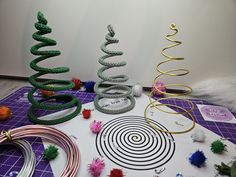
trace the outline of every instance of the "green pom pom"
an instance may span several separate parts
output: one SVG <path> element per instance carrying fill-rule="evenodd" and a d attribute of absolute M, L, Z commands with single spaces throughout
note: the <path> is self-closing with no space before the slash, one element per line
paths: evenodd
<path fill-rule="evenodd" d="M 211 151 L 214 153 L 222 153 L 224 151 L 228 151 L 224 148 L 228 145 L 223 144 L 220 140 L 215 140 L 217 141 L 212 142 L 211 147 Z"/>
<path fill-rule="evenodd" d="M 43 158 L 48 160 L 48 161 L 52 160 L 56 158 L 58 154 L 58 148 L 54 147 L 56 146 L 50 145 L 44 150 L 43 154 Z"/>

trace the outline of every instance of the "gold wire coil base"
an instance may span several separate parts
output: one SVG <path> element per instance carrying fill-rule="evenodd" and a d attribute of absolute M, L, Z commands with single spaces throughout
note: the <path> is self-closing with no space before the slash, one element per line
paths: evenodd
<path fill-rule="evenodd" d="M 169 104 L 168 103 L 162 104 L 164 103 L 153 104 L 153 102 L 149 104 L 152 104 L 151 108 L 152 107 L 153 107 L 163 112 L 170 114 L 187 114 L 192 112 L 195 107 L 193 103 L 190 101 L 186 99 L 174 98 L 177 99 L 180 101 L 184 101 L 188 103 L 189 103 L 190 107 L 191 105 L 190 109 L 186 109 L 184 108 L 183 107 L 184 111 L 177 112 L 173 110 L 174 111 L 167 111 L 163 109 L 159 108 L 162 106 L 167 106 L 171 108 L 171 107 L 176 108 L 178 108 L 177 105 Z M 172 98 L 161 98 L 155 101 L 157 102 L 165 100 L 169 100 Z"/>
<path fill-rule="evenodd" d="M 179 134 L 188 132 L 192 130 L 195 126 L 196 121 L 193 115 L 187 110 L 179 106 L 170 104 L 161 104 L 163 103 L 154 104 L 154 103 L 159 101 L 160 100 L 156 100 L 151 102 L 150 102 L 146 107 L 144 111 L 144 116 L 147 123 L 154 129 L 158 131 L 165 132 L 163 133 Z M 164 112 L 171 114 L 181 114 L 178 112 L 174 112 L 176 113 L 172 112 L 165 111 L 163 110 L 158 108 L 157 105 L 160 106 L 169 106 L 182 110 L 181 112 L 188 115 L 192 120 L 192 124 L 189 129 L 178 131 L 169 131 L 157 128 L 157 126 L 156 126 L 152 123 L 151 122 L 152 119 L 147 116 L 147 112 L 149 108 L 150 107 L 154 107 Z"/>
<path fill-rule="evenodd" d="M 185 114 L 189 113 L 193 111 L 195 107 L 192 101 L 182 98 L 177 97 L 178 96 L 187 95 L 187 93 L 191 92 L 192 91 L 191 87 L 179 84 L 171 84 L 167 86 L 173 85 L 176 86 L 178 85 L 179 86 L 183 86 L 187 88 L 189 88 L 189 90 L 188 90 L 183 93 L 172 93 L 164 92 L 155 87 L 154 87 L 156 91 L 157 91 L 164 95 L 165 96 L 169 96 L 171 97 L 166 97 L 157 99 L 156 101 L 151 101 L 153 100 L 152 97 L 151 97 L 154 91 L 154 90 L 149 93 L 148 98 L 149 96 L 149 101 L 152 105 L 152 107 L 154 107 L 159 110 L 166 113 L 173 114 Z M 162 103 L 156 104 L 155 105 L 151 103 L 158 101 L 158 102 L 164 100 L 168 100 L 173 99 L 171 98 L 177 99 L 181 101 L 185 101 L 186 102 L 190 105 L 190 109 L 184 109 L 184 111 L 178 112 L 175 111 L 171 112 L 164 110 L 158 107 L 159 106 L 163 105 Z M 164 104 L 167 105 L 170 107 L 172 106 L 176 108 L 176 105 L 168 104 Z M 177 96 L 175 97 L 173 96 Z"/>

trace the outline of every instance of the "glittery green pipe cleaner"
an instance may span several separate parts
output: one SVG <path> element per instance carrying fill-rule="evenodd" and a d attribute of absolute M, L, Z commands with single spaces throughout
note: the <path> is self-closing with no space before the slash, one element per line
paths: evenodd
<path fill-rule="evenodd" d="M 30 63 L 30 67 L 37 72 L 37 73 L 29 77 L 29 82 L 33 85 L 33 89 L 28 93 L 28 101 L 32 104 L 28 111 L 28 116 L 31 121 L 38 124 L 52 125 L 61 123 L 69 120 L 78 115 L 81 110 L 81 104 L 79 100 L 75 96 L 71 95 L 63 94 L 51 96 L 40 100 L 36 100 L 33 95 L 37 89 L 41 89 L 49 91 L 60 91 L 70 89 L 74 87 L 73 82 L 65 80 L 49 80 L 42 82 L 38 82 L 37 79 L 39 77 L 46 74 L 51 74 L 64 73 L 69 71 L 69 68 L 66 67 L 48 68 L 41 67 L 36 64 L 48 58 L 53 57 L 60 55 L 60 51 L 56 50 L 38 50 L 41 48 L 47 46 L 56 46 L 56 41 L 43 36 L 44 35 L 52 32 L 51 28 L 47 26 L 47 21 L 42 13 L 38 11 L 38 17 L 37 15 L 38 22 L 35 23 L 35 27 L 38 31 L 32 35 L 33 39 L 40 42 L 31 48 L 31 53 L 34 55 L 38 55 L 39 57 L 35 59 Z M 76 107 L 75 111 L 63 117 L 57 119 L 49 120 L 43 120 L 39 119 L 35 114 L 35 109 L 54 110 L 61 110 L 71 108 L 75 106 Z M 64 103 L 46 104 L 45 102 L 53 99 L 59 100 Z"/>
<path fill-rule="evenodd" d="M 120 51 L 112 51 L 106 48 L 108 46 L 106 45 L 117 43 L 120 41 L 118 39 L 114 38 L 115 34 L 115 33 L 111 25 L 108 25 L 108 29 L 109 33 L 105 36 L 106 42 L 104 42 L 101 46 L 101 50 L 107 55 L 105 55 L 100 58 L 99 59 L 99 63 L 104 66 L 99 69 L 97 74 L 100 79 L 102 79 L 102 80 L 95 83 L 94 89 L 97 95 L 96 96 L 94 102 L 94 104 L 97 110 L 104 113 L 111 114 L 118 114 L 126 112 L 134 108 L 135 104 L 135 100 L 131 94 L 131 89 L 127 86 L 119 84 L 114 85 L 102 90 L 99 89 L 99 85 L 105 82 L 115 83 L 119 83 L 124 82 L 128 80 L 128 77 L 125 75 L 107 76 L 105 76 L 103 72 L 111 68 L 116 67 L 121 67 L 126 65 L 126 62 L 122 61 L 117 63 L 105 61 L 108 58 L 116 56 L 120 56 L 124 53 Z M 99 100 L 103 98 L 111 99 L 126 98 L 130 100 L 130 104 L 126 107 L 124 107 L 120 109 L 107 109 L 99 104 Z M 115 93 L 109 92 L 113 90 Z"/>

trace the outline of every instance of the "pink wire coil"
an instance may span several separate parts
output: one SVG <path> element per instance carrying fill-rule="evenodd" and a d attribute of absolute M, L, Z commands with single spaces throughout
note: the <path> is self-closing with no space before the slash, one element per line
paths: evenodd
<path fill-rule="evenodd" d="M 56 128 L 43 126 L 39 125 L 28 125 L 16 128 L 15 128 L 8 131 L 8 135 L 9 134 L 11 139 L 13 140 L 18 139 L 29 137 L 40 137 L 48 140 L 56 144 L 62 148 L 66 153 L 67 157 L 67 161 L 62 173 L 61 173 L 60 177 L 75 177 L 77 174 L 79 169 L 80 163 L 80 153 L 78 148 L 74 141 L 67 135 L 61 131 L 57 130 Z M 0 143 L 2 143 L 5 141 L 9 140 L 9 137 L 1 133 L 0 138 Z"/>

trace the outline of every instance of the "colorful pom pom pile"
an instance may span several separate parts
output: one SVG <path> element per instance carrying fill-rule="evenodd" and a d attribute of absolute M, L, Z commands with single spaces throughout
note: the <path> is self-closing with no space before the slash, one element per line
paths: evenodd
<path fill-rule="evenodd" d="M 192 154 L 189 158 L 189 162 L 193 165 L 197 166 L 199 168 L 205 163 L 206 159 L 206 158 L 203 152 L 198 150 L 196 152 Z"/>
<path fill-rule="evenodd" d="M 106 163 L 102 162 L 104 161 L 98 158 L 95 159 L 93 159 L 92 163 L 88 165 L 88 170 L 90 174 L 94 177 L 98 177 L 101 175 L 103 168 L 104 170 L 105 164 Z"/>

